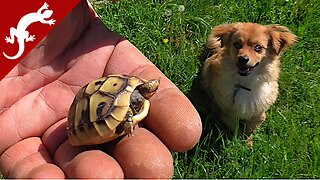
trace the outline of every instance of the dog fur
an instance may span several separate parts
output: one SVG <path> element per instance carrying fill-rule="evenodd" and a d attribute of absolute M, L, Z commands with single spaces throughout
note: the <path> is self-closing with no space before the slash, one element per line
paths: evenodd
<path fill-rule="evenodd" d="M 244 128 L 239 130 L 249 136 L 256 130 L 261 123 L 265 121 L 265 113 L 276 100 L 278 95 L 278 81 L 280 69 L 280 52 L 285 48 L 294 44 L 296 40 L 296 36 L 286 27 L 278 25 L 262 25 L 254 23 L 235 23 L 216 26 L 208 37 L 207 46 L 212 55 L 204 63 L 202 74 L 202 83 L 205 89 L 221 110 L 220 119 L 233 133 L 239 126 L 239 122 L 244 123 Z"/>

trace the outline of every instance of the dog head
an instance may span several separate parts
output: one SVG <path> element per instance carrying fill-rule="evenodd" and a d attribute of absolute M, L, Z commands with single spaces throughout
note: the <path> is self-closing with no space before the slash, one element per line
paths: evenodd
<path fill-rule="evenodd" d="M 232 61 L 233 59 L 235 64 L 238 69 L 238 73 L 242 76 L 246 76 L 252 73 L 253 69 L 259 65 L 262 60 L 274 59 L 265 57 L 272 56 L 278 56 L 281 50 L 286 47 L 294 44 L 296 40 L 296 36 L 287 28 L 283 26 L 277 25 L 262 25 L 254 23 L 235 23 L 233 24 L 226 24 L 215 27 L 209 37 L 208 41 L 208 45 L 215 43 L 216 45 L 216 40 L 219 39 L 221 46 L 225 48 L 226 52 Z"/>

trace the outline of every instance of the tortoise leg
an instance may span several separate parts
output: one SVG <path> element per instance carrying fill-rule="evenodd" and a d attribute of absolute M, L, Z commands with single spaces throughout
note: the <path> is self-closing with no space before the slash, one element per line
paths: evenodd
<path fill-rule="evenodd" d="M 136 125 L 146 117 L 148 113 L 150 106 L 150 102 L 147 100 L 146 99 L 143 103 L 143 105 L 139 113 L 134 115 L 132 118 L 133 122 L 134 127 Z"/>
<path fill-rule="evenodd" d="M 123 121 L 122 126 L 123 129 L 128 135 L 133 136 L 134 127 L 134 123 L 132 118 L 133 116 L 133 114 L 131 110 L 129 110 L 126 117 L 125 121 Z"/>
<path fill-rule="evenodd" d="M 133 113 L 133 114 L 137 114 L 138 113 L 136 109 L 135 109 L 133 104 L 131 103 L 130 102 L 130 107 Z"/>
<path fill-rule="evenodd" d="M 149 110 L 150 104 L 151 103 L 147 100 L 145 100 L 142 107 L 141 111 L 137 114 L 133 115 L 133 110 L 130 108 L 128 112 L 125 120 L 123 121 L 122 126 L 123 130 L 129 135 L 133 136 L 134 127 L 142 120 L 147 116 Z"/>

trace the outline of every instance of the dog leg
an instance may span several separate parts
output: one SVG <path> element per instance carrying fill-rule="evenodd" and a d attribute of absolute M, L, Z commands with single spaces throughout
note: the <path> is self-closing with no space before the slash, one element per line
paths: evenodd
<path fill-rule="evenodd" d="M 255 116 L 251 118 L 245 122 L 245 127 L 244 131 L 247 136 L 249 136 L 254 132 L 255 132 L 258 127 L 265 121 L 266 115 L 264 111 L 263 113 L 257 116 Z"/>
<path fill-rule="evenodd" d="M 231 133 L 235 133 L 235 132 L 239 127 L 239 123 L 238 118 L 231 113 L 229 112 L 223 112 L 221 115 L 220 120 L 222 123 L 226 125 L 228 129 Z"/>

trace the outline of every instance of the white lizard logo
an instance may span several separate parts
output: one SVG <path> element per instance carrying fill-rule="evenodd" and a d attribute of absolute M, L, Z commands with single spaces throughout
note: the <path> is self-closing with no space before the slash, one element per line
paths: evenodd
<path fill-rule="evenodd" d="M 49 24 L 50 26 L 54 24 L 56 20 L 50 19 L 51 20 L 46 20 L 44 19 L 50 18 L 53 13 L 53 11 L 52 10 L 48 10 L 49 5 L 45 2 L 43 6 L 36 12 L 30 13 L 22 17 L 18 23 L 17 28 L 11 27 L 10 30 L 10 36 L 6 36 L 5 41 L 12 44 L 15 42 L 14 39 L 16 36 L 19 48 L 19 49 L 16 55 L 12 56 L 8 56 L 3 51 L 3 55 L 7 58 L 13 60 L 18 58 L 23 54 L 25 47 L 25 42 L 34 41 L 35 39 L 35 35 L 29 35 L 29 32 L 27 31 L 26 30 L 29 25 L 35 22 L 39 22 L 43 24 Z"/>

